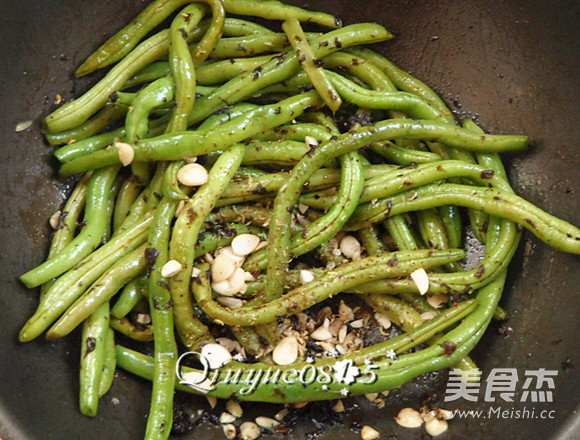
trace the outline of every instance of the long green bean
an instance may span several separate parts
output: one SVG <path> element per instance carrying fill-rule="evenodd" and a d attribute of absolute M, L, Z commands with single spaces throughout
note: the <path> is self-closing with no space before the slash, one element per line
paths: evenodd
<path fill-rule="evenodd" d="M 143 244 L 123 258 L 104 274 L 79 298 L 75 301 L 52 327 L 47 331 L 47 339 L 56 339 L 67 335 L 98 308 L 103 304 L 107 303 L 112 296 L 119 291 L 122 286 L 145 273 L 146 266 L 145 253 L 146 245 Z"/>
<path fill-rule="evenodd" d="M 59 253 L 73 240 L 79 224 L 79 219 L 84 210 L 87 194 L 88 181 L 90 177 L 90 172 L 81 178 L 70 195 L 62 211 L 59 216 L 59 221 L 51 241 L 47 258 L 51 258 Z M 42 283 L 40 299 L 42 301 L 45 294 L 55 279 Z"/>
<path fill-rule="evenodd" d="M 62 274 L 79 262 L 93 251 L 101 243 L 107 224 L 107 198 L 120 167 L 118 165 L 98 170 L 90 177 L 87 188 L 87 199 L 84 217 L 85 226 L 82 231 L 57 254 L 34 269 L 30 270 L 20 277 L 21 281 L 28 287 L 36 287 Z"/>
<path fill-rule="evenodd" d="M 43 285 L 39 307 L 20 332 L 21 341 L 31 341 L 48 328 L 47 339 L 63 337 L 82 324 L 80 407 L 83 413 L 95 416 L 99 398 L 110 388 L 117 365 L 154 382 L 145 438 L 166 439 L 171 432 L 174 390 L 201 392 L 176 381 L 177 356 L 181 349 L 198 350 L 215 339 L 239 354 L 215 374 L 245 373 L 240 381 L 217 381 L 209 396 L 284 403 L 337 398 L 341 392 L 360 394 L 392 389 L 424 373 L 444 368 L 477 368 L 468 356 L 493 318 L 501 317 L 500 301 L 508 266 L 518 247 L 522 226 L 558 250 L 580 254 L 580 230 L 516 196 L 497 153 L 526 149 L 528 137 L 486 134 L 470 119 L 459 125 L 444 101 L 427 85 L 363 45 L 393 38 L 381 25 L 367 23 L 344 26 L 335 17 L 269 0 L 153 0 L 138 17 L 107 41 L 76 70 L 79 75 L 116 63 L 88 92 L 46 116 L 43 127 L 49 144 L 66 144 L 55 151 L 64 177 L 87 171 L 64 207 L 46 262 L 21 277 L 26 286 Z M 316 342 L 311 328 L 346 324 L 352 293 L 364 304 L 354 310 L 358 318 L 381 312 L 403 332 L 369 347 L 358 329 L 349 330 L 355 345 L 337 338 Z M 251 375 L 286 374 L 306 368 L 333 370 L 337 362 L 352 362 L 364 377 L 376 375 L 375 383 L 303 383 L 261 382 L 257 389 Z M 466 208 L 473 232 L 485 245 L 485 255 L 474 268 L 465 271 L 458 261 L 464 257 L 462 207 Z M 235 293 L 221 291 L 217 263 L 229 257 L 245 284 Z M 115 331 L 136 341 L 152 341 L 152 357 L 115 345 Z M 290 335 L 298 342 L 295 362 L 282 366 L 275 349 Z M 228 14 L 282 21 L 283 34 Z M 132 171 L 120 170 L 120 142 L 126 143 Z M 301 22 L 334 29 L 324 34 L 303 32 Z M 413 274 L 418 268 L 427 271 L 427 294 Z M 243 235 L 258 247 L 245 251 L 236 238 Z M 317 304 L 339 295 L 338 318 L 333 301 L 319 311 Z M 431 295 L 447 295 L 441 307 L 430 306 Z M 124 127 L 115 128 L 116 120 L 125 117 Z M 252 362 L 236 360 L 245 354 Z M 199 371 L 180 366 L 182 372 Z"/>
<path fill-rule="evenodd" d="M 194 318 L 193 307 L 190 292 L 190 286 L 197 236 L 206 218 L 240 166 L 245 148 L 241 145 L 234 145 L 221 155 L 209 172 L 208 182 L 198 190 L 192 198 L 187 202 L 177 220 L 171 238 L 169 252 L 169 257 L 181 264 L 182 270 L 169 280 L 173 302 L 175 317 L 176 328 L 184 344 L 188 347 L 195 347 L 208 334 L 205 326 Z"/>
<path fill-rule="evenodd" d="M 105 339 L 105 354 L 104 363 L 98 390 L 99 397 L 101 397 L 107 393 L 111 387 L 114 380 L 116 369 L 116 355 L 114 331 L 110 327 Z"/>
<path fill-rule="evenodd" d="M 146 326 L 136 325 L 130 321 L 126 318 L 116 318 L 111 316 L 110 323 L 111 328 L 128 337 L 134 340 L 144 342 L 151 341 L 153 338 L 153 330 L 151 326 Z"/>
<path fill-rule="evenodd" d="M 50 145 L 58 145 L 77 142 L 93 136 L 110 125 L 124 117 L 128 109 L 126 106 L 118 105 L 115 103 L 107 103 L 94 117 L 79 126 L 63 132 L 55 133 L 47 133 L 45 136 Z"/>
<path fill-rule="evenodd" d="M 224 0 L 224 7 L 227 13 L 259 17 L 274 20 L 286 20 L 291 18 L 295 18 L 301 21 L 318 24 L 333 28 L 342 26 L 341 20 L 329 14 L 318 12 L 313 12 L 293 6 L 284 4 L 281 2 L 274 0 Z"/>
<path fill-rule="evenodd" d="M 120 60 L 128 54 L 147 33 L 153 29 L 169 16 L 174 10 L 190 1 L 191 0 L 156 0 L 141 12 L 131 23 L 111 37 L 80 66 L 75 72 L 77 76 L 82 76 Z"/>
<path fill-rule="evenodd" d="M 80 369 L 80 392 L 79 396 L 81 413 L 88 416 L 95 417 L 97 413 L 98 405 L 100 394 L 100 387 L 107 349 L 107 340 L 111 331 L 109 327 L 109 304 L 105 303 L 96 310 L 85 322 L 83 326 L 82 339 Z"/>
<path fill-rule="evenodd" d="M 326 75 L 307 40 L 298 20 L 294 18 L 283 21 L 282 28 L 287 36 L 289 41 L 293 48 L 303 69 L 308 76 L 316 90 L 326 104 L 333 112 L 337 111 L 341 104 L 341 99 Z"/>
<path fill-rule="evenodd" d="M 133 146 L 135 161 L 165 160 L 173 160 L 206 154 L 230 146 L 266 129 L 290 121 L 301 113 L 307 108 L 319 105 L 320 99 L 317 94 L 312 92 L 295 97 L 289 98 L 283 102 L 248 111 L 233 119 L 207 131 L 195 131 L 164 135 L 148 140 L 144 140 Z M 103 167 L 120 161 L 117 149 L 106 149 L 73 160 L 61 166 L 61 174 L 66 175 L 74 174 L 91 169 Z"/>
<path fill-rule="evenodd" d="M 131 229 L 114 236 L 112 240 L 84 259 L 76 266 L 57 279 L 47 292 L 41 305 L 23 327 L 20 333 L 20 340 L 27 341 L 34 339 L 57 318 L 98 278 L 113 264 L 125 255 L 129 253 L 142 244 L 146 237 L 147 231 L 151 222 L 151 217 L 146 217 Z"/>
<path fill-rule="evenodd" d="M 149 275 L 148 285 L 149 297 L 149 305 L 152 320 L 155 355 L 154 384 L 152 393 L 150 413 L 148 418 L 146 435 L 147 439 L 169 438 L 169 429 L 165 428 L 171 425 L 173 418 L 173 388 L 176 380 L 175 369 L 177 358 L 177 344 L 174 337 L 173 304 L 172 295 L 169 288 L 168 281 L 162 273 L 162 267 L 168 262 L 170 228 L 177 204 L 174 200 L 163 198 L 156 210 L 148 238 L 147 249 L 143 251 L 143 261 L 147 252 L 148 257 Z"/>
<path fill-rule="evenodd" d="M 211 299 L 211 293 L 205 277 L 202 273 L 194 282 L 194 295 L 199 305 L 209 316 L 231 325 L 253 325 L 271 321 L 278 315 L 301 311 L 307 308 L 313 304 L 340 292 L 373 279 L 392 277 L 406 276 L 419 267 L 433 267 L 463 258 L 463 252 L 457 250 L 451 251 L 411 251 L 406 254 L 394 254 L 369 258 L 344 265 L 335 272 L 330 272 L 306 285 L 295 289 L 285 295 L 263 305 L 232 310 L 221 307 Z M 398 264 L 392 263 L 394 257 Z M 429 259 L 423 259 L 429 253 Z"/>
<path fill-rule="evenodd" d="M 143 290 L 146 288 L 143 277 L 139 277 L 126 284 L 111 310 L 111 315 L 117 318 L 124 318 L 137 304 L 137 303 L 145 297 Z"/>

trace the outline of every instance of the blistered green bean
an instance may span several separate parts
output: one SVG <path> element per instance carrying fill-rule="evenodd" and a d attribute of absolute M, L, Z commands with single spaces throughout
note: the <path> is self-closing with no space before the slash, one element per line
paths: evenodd
<path fill-rule="evenodd" d="M 332 28 L 340 27 L 342 24 L 340 19 L 329 14 L 318 12 L 314 12 L 293 6 L 274 0 L 224 0 L 224 7 L 227 13 L 239 15 L 253 16 L 273 20 L 286 20 L 294 17 L 300 21 L 313 23 Z"/>
<path fill-rule="evenodd" d="M 113 264 L 125 255 L 141 245 L 146 238 L 147 231 L 151 222 L 151 216 L 144 218 L 131 229 L 115 235 L 112 240 L 85 258 L 76 266 L 57 279 L 47 292 L 41 305 L 23 327 L 20 333 L 20 339 L 25 342 L 34 339 L 43 331 L 83 294 L 85 290 Z"/>
<path fill-rule="evenodd" d="M 126 318 L 121 318 L 121 319 L 111 316 L 110 323 L 111 328 L 128 337 L 137 341 L 145 342 L 153 340 L 153 330 L 151 326 L 147 326 L 137 325 L 132 322 Z"/>
<path fill-rule="evenodd" d="M 113 332 L 109 327 L 109 304 L 105 303 L 96 310 L 85 322 L 83 326 L 81 351 L 80 370 L 80 382 L 79 405 L 82 414 L 93 417 L 97 415 L 99 399 L 99 393 L 107 349 L 107 342 L 108 334 Z"/>
<path fill-rule="evenodd" d="M 145 283 L 142 276 L 131 281 L 125 285 L 111 310 L 111 315 L 117 318 L 125 318 L 144 297 L 143 289 L 146 289 Z"/>
<path fill-rule="evenodd" d="M 57 339 L 65 336 L 73 330 L 99 307 L 109 301 L 124 285 L 145 273 L 146 266 L 145 255 L 146 244 L 143 244 L 118 261 L 109 269 L 84 293 L 76 300 L 47 332 L 47 339 Z"/>
<path fill-rule="evenodd" d="M 398 146 L 392 142 L 389 141 L 385 142 L 379 142 L 371 147 L 373 151 L 393 163 L 401 165 L 421 164 L 425 163 L 434 162 L 442 160 L 442 157 L 436 153 L 418 150 L 414 150 Z"/>
<path fill-rule="evenodd" d="M 137 184 L 134 179 L 128 178 L 123 183 L 119 191 L 117 196 L 113 213 L 113 231 L 118 231 L 125 220 L 131 209 L 131 208 L 139 196 L 142 190 L 142 186 Z"/>
<path fill-rule="evenodd" d="M 322 68 L 320 60 L 314 56 L 314 52 L 307 39 L 300 25 L 300 22 L 295 18 L 286 19 L 282 24 L 282 28 L 286 34 L 290 43 L 294 50 L 303 69 L 308 76 L 314 87 L 325 103 L 334 113 L 338 110 L 342 102 L 340 97 L 329 80 L 326 74 Z"/>
<path fill-rule="evenodd" d="M 105 357 L 99 385 L 98 395 L 101 397 L 109 391 L 112 385 L 116 371 L 116 356 L 114 332 L 110 327 L 105 338 Z"/>
<path fill-rule="evenodd" d="M 112 187 L 120 166 L 113 166 L 95 171 L 88 182 L 87 193 L 87 199 L 84 217 L 85 226 L 81 232 L 56 255 L 20 277 L 21 281 L 28 287 L 36 287 L 64 273 L 92 252 L 101 242 L 109 219 L 107 215 L 107 197 Z"/>
<path fill-rule="evenodd" d="M 222 38 L 216 45 L 211 55 L 212 58 L 219 59 L 242 57 L 246 57 L 266 53 L 273 53 L 280 52 L 286 49 L 289 43 L 285 34 L 281 33 L 260 33 L 230 38 Z M 317 33 L 306 33 L 307 39 L 312 39 L 321 35 Z"/>
<path fill-rule="evenodd" d="M 212 16 L 211 21 L 208 28 L 200 41 L 191 46 L 190 51 L 194 65 L 198 65 L 207 59 L 222 35 L 225 21 L 225 12 L 223 2 L 222 0 L 198 0 L 199 2 L 207 4 L 211 8 Z M 188 26 L 192 25 L 187 21 L 186 21 L 185 22 Z"/>
<path fill-rule="evenodd" d="M 226 60 L 222 60 L 206 63 L 197 67 L 197 80 L 199 84 L 206 85 L 217 85 L 226 82 L 239 75 L 251 71 L 259 75 L 261 66 L 272 58 L 272 56 L 259 56 L 261 57 L 243 58 L 233 58 Z"/>
<path fill-rule="evenodd" d="M 162 269 L 169 259 L 169 240 L 171 229 L 171 224 L 175 214 L 177 202 L 166 197 L 159 202 L 148 237 L 147 248 L 142 250 L 143 270 L 146 258 L 148 267 L 148 279 L 149 305 L 153 329 L 155 366 L 154 371 L 154 382 L 151 399 L 150 411 L 147 424 L 146 439 L 168 438 L 169 434 L 166 429 L 173 421 L 173 390 L 176 379 L 175 367 L 177 360 L 177 344 L 174 336 L 173 301 L 167 279 L 162 273 Z"/>
<path fill-rule="evenodd" d="M 212 299 L 208 282 L 204 274 L 200 275 L 193 283 L 193 290 L 196 301 L 206 314 L 227 324 L 234 325 L 254 325 L 271 321 L 277 316 L 301 311 L 322 300 L 337 293 L 373 279 L 392 277 L 406 276 L 419 267 L 433 267 L 463 258 L 464 252 L 459 250 L 439 251 L 412 251 L 405 253 L 396 253 L 368 258 L 346 264 L 318 278 L 304 286 L 299 287 L 276 299 L 265 304 L 252 307 L 242 307 L 241 309 L 231 310 L 221 307 Z M 431 253 L 430 258 L 425 258 L 427 253 Z"/>
<path fill-rule="evenodd" d="M 169 16 L 174 10 L 189 2 L 191 0 L 156 0 L 149 5 L 128 25 L 111 37 L 84 62 L 75 72 L 77 76 L 82 76 L 100 68 L 105 67 L 115 62 L 123 59 L 137 44 L 147 33 L 153 29 Z"/>
<path fill-rule="evenodd" d="M 73 240 L 79 224 L 79 220 L 84 210 L 87 194 L 88 182 L 91 174 L 87 172 L 79 181 L 70 195 L 59 217 L 59 222 L 53 235 L 49 249 L 48 258 L 50 259 L 59 253 Z M 42 301 L 45 293 L 55 280 L 53 279 L 42 284 L 40 300 Z"/>
<path fill-rule="evenodd" d="M 88 138 L 98 133 L 112 124 L 122 119 L 127 112 L 128 107 L 115 103 L 107 103 L 95 116 L 77 127 L 57 133 L 46 133 L 45 137 L 50 145 L 71 144 Z"/>
<path fill-rule="evenodd" d="M 296 97 L 292 97 L 282 102 L 248 111 L 229 121 L 206 131 L 192 131 L 165 135 L 142 141 L 133 146 L 136 161 L 175 160 L 187 157 L 197 156 L 228 147 L 268 128 L 286 123 L 303 112 L 307 108 L 319 105 L 321 100 L 316 93 L 310 92 Z M 110 148 L 72 160 L 61 167 L 61 174 L 68 175 L 91 169 L 103 167 L 120 161 L 118 153 L 115 149 Z"/>
<path fill-rule="evenodd" d="M 238 144 L 231 147 L 221 155 L 209 172 L 208 182 L 200 188 L 184 207 L 175 224 L 170 243 L 169 257 L 181 264 L 182 270 L 169 280 L 173 302 L 176 328 L 184 344 L 189 347 L 194 347 L 207 337 L 207 328 L 194 317 L 193 308 L 190 291 L 191 276 L 195 254 L 195 246 L 200 228 L 241 164 L 244 151 L 244 147 Z"/>

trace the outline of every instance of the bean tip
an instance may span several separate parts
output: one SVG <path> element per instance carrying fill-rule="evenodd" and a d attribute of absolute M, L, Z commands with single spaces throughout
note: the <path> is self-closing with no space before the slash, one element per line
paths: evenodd
<path fill-rule="evenodd" d="M 26 327 L 24 328 L 23 328 L 19 334 L 19 341 L 22 342 L 28 342 L 35 338 L 29 336 L 26 331 Z"/>
<path fill-rule="evenodd" d="M 94 71 L 95 69 L 89 67 L 86 62 L 82 64 L 74 71 L 75 76 L 79 78 L 88 74 Z"/>

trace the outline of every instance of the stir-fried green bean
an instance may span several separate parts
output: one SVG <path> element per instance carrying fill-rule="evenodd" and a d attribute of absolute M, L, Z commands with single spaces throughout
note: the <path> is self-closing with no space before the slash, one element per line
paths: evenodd
<path fill-rule="evenodd" d="M 240 166 L 244 150 L 242 145 L 237 144 L 224 152 L 213 166 L 209 173 L 208 181 L 185 205 L 176 222 L 171 239 L 169 253 L 171 259 L 178 261 L 181 265 L 182 269 L 178 275 L 171 278 L 170 283 L 177 329 L 186 347 L 195 347 L 202 339 L 205 332 L 205 326 L 194 317 L 190 291 L 190 283 L 195 255 L 195 246 L 199 232 L 206 218 Z"/>
<path fill-rule="evenodd" d="M 117 165 L 94 172 L 88 183 L 87 192 L 87 201 L 84 216 L 85 228 L 57 254 L 40 265 L 21 276 L 21 281 L 29 287 L 36 287 L 64 273 L 92 252 L 100 243 L 103 237 L 107 223 L 110 219 L 107 215 L 107 200 L 119 168 Z"/>
<path fill-rule="evenodd" d="M 80 412 L 95 417 L 99 399 L 111 387 L 117 366 L 154 382 L 145 438 L 166 439 L 171 433 L 175 389 L 241 400 L 287 403 L 336 398 L 346 390 L 351 394 L 373 393 L 396 388 L 424 373 L 446 368 L 476 369 L 469 355 L 493 317 L 503 319 L 507 313 L 497 306 L 524 227 L 556 249 L 580 255 L 580 229 L 542 210 L 514 194 L 498 152 L 525 150 L 527 136 L 485 133 L 470 119 L 459 125 L 444 101 L 432 89 L 365 45 L 389 40 L 393 36 L 379 24 L 365 23 L 345 26 L 331 14 L 310 11 L 273 0 L 154 0 L 130 24 L 113 36 L 77 69 L 78 76 L 115 64 L 87 93 L 55 110 L 44 120 L 47 142 L 62 146 L 55 151 L 63 177 L 84 172 L 59 217 L 47 261 L 20 277 L 27 287 L 43 286 L 39 306 L 20 331 L 20 341 L 30 341 L 45 331 L 48 339 L 62 338 L 81 325 Z M 247 373 L 238 381 L 218 381 L 209 389 L 191 387 L 177 380 L 179 371 L 200 376 L 202 372 L 176 363 L 180 351 L 197 351 L 218 341 L 236 358 L 220 367 L 219 374 Z M 251 375 L 284 374 L 306 368 L 331 370 L 339 362 L 352 362 L 364 378 L 375 374 L 375 382 L 339 383 L 264 381 L 256 388 Z M 464 219 L 468 219 L 475 237 L 485 245 L 485 255 L 474 268 L 462 268 Z M 370 346 L 363 336 L 373 325 L 370 318 L 388 320 L 401 331 Z M 152 357 L 115 344 L 115 332 L 137 342 L 152 341 Z M 280 21 L 283 33 L 228 14 Z M 292 337 L 297 346 L 290 363 L 280 360 L 278 349 Z M 312 333 L 332 326 L 334 332 L 324 341 Z M 325 33 L 305 32 L 311 24 L 333 29 Z M 351 309 L 352 294 L 358 296 L 358 305 Z M 363 326 L 347 325 L 356 316 Z M 426 284 L 416 279 L 425 270 Z"/>
<path fill-rule="evenodd" d="M 101 380 L 105 366 L 105 361 L 107 353 L 109 336 L 112 331 L 109 326 L 109 305 L 106 303 L 100 307 L 84 322 L 83 329 L 81 350 L 80 373 L 80 407 L 81 413 L 88 416 L 95 417 L 97 413 L 99 397 L 101 396 Z"/>
<path fill-rule="evenodd" d="M 281 25 L 286 34 L 290 43 L 293 47 L 300 64 L 308 76 L 314 87 L 325 103 L 333 112 L 337 111 L 341 104 L 341 99 L 321 67 L 320 62 L 315 56 L 297 19 L 288 19 Z"/>

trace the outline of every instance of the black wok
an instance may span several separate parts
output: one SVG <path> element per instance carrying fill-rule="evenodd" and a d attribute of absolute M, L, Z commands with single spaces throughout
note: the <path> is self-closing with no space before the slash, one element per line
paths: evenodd
<path fill-rule="evenodd" d="M 69 183 L 55 176 L 55 163 L 39 132 L 39 120 L 51 110 L 57 93 L 68 99 L 80 95 L 96 77 L 76 81 L 70 73 L 91 51 L 143 7 L 143 2 L 134 0 L 99 1 L 63 0 L 56 2 L 1 0 L 0 5 L 0 126 L 2 154 L 0 164 L 1 223 L 0 360 L 0 437 L 4 439 L 138 439 L 143 437 L 149 397 L 147 384 L 120 371 L 111 392 L 102 400 L 96 420 L 81 416 L 77 407 L 78 334 L 63 341 L 17 343 L 18 330 L 37 305 L 37 292 L 24 289 L 16 277 L 45 258 L 49 235 L 47 219 L 60 205 Z M 576 224 L 580 223 L 580 156 L 577 144 L 580 137 L 580 46 L 580 6 L 574 1 L 452 1 L 370 0 L 355 2 L 340 0 L 296 2 L 338 14 L 348 22 L 370 20 L 382 23 L 398 37 L 378 49 L 436 89 L 460 117 L 474 117 L 491 133 L 526 133 L 534 139 L 530 151 L 508 157 L 510 179 L 519 194 L 554 214 Z M 493 367 L 516 368 L 520 376 L 528 369 L 544 368 L 558 371 L 552 403 L 533 404 L 539 410 L 554 410 L 554 419 L 523 419 L 505 418 L 453 420 L 443 439 L 580 439 L 580 384 L 579 257 L 553 251 L 526 233 L 510 274 L 502 305 L 512 316 L 506 324 L 493 324 L 472 356 L 487 374 Z M 391 393 L 385 408 L 379 411 L 362 397 L 346 401 L 353 409 L 341 417 L 333 416 L 325 405 L 308 405 L 290 433 L 291 438 L 304 438 L 321 430 L 320 438 L 360 438 L 356 428 L 368 423 L 383 432 L 381 438 L 418 439 L 425 433 L 423 429 L 409 430 L 397 426 L 392 418 L 404 405 L 416 407 L 429 396 L 443 398 L 447 373 L 429 375 Z M 220 428 L 205 420 L 182 438 L 224 438 Z M 208 408 L 204 398 L 179 397 L 183 414 L 195 414 L 198 408 Z M 492 404 L 483 402 L 483 391 L 477 404 L 464 401 L 441 406 L 488 410 Z M 17 134 L 14 127 L 24 120 L 34 120 L 33 128 Z M 257 405 L 254 410 L 245 409 L 270 416 L 276 411 L 269 405 Z M 500 402 L 503 409 L 521 409 L 524 404 Z"/>

